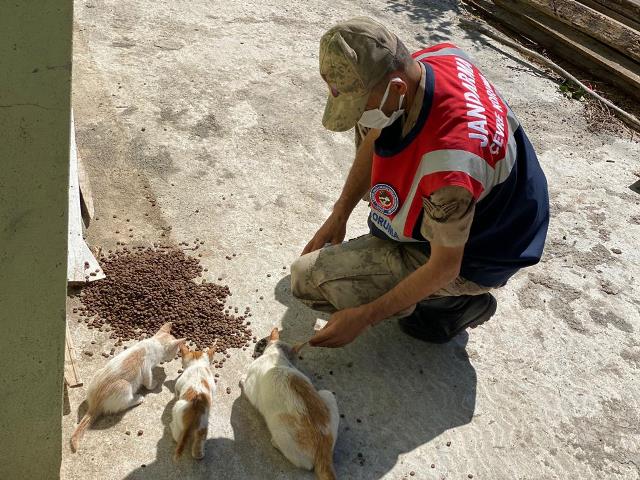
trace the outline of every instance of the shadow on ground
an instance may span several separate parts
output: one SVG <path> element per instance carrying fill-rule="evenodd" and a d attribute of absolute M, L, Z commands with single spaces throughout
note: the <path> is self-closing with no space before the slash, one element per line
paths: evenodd
<path fill-rule="evenodd" d="M 342 349 L 305 349 L 299 364 L 300 369 L 311 377 L 317 387 L 332 390 L 337 396 L 342 418 L 334 456 L 338 478 L 371 480 L 382 477 L 396 465 L 400 456 L 430 442 L 448 430 L 470 422 L 474 414 L 476 393 L 476 375 L 465 351 L 467 337 L 465 333 L 447 345 L 430 345 L 415 341 L 403 335 L 392 321 L 370 331 L 351 345 Z M 206 459 L 197 463 L 186 454 L 177 466 L 171 460 L 175 446 L 169 428 L 173 401 L 167 405 L 162 415 L 164 435 L 157 445 L 156 460 L 151 464 L 139 468 L 127 476 L 126 480 L 170 478 L 209 479 L 313 478 L 311 474 L 295 469 L 271 446 L 269 433 L 262 419 L 242 395 L 233 404 L 231 415 L 233 439 L 211 438 L 206 442 Z M 288 308 L 282 319 L 282 339 L 292 343 L 308 338 L 319 315 L 292 298 L 289 285 L 290 277 L 285 277 L 276 286 L 275 297 Z M 423 458 L 424 465 L 432 463 L 432 459 Z"/>
<path fill-rule="evenodd" d="M 305 349 L 299 368 L 311 377 L 318 389 L 329 389 L 336 394 L 342 417 L 335 453 L 335 463 L 339 478 L 360 479 L 380 478 L 395 466 L 399 457 L 431 441 L 448 430 L 470 422 L 474 414 L 477 378 L 465 349 L 468 337 L 465 332 L 447 345 L 432 345 L 416 341 L 402 334 L 396 322 L 390 321 L 371 329 L 349 346 L 339 349 Z M 286 277 L 276 285 L 275 298 L 288 308 L 282 319 L 282 338 L 292 343 L 307 339 L 317 318 L 325 316 L 308 308 L 295 299 L 290 293 L 290 277 Z M 433 459 L 423 459 L 425 464 L 431 464 Z"/>
<path fill-rule="evenodd" d="M 449 41 L 452 36 L 452 30 L 456 23 L 455 16 L 459 11 L 458 2 L 454 0 L 388 0 L 386 9 L 394 13 L 399 14 L 406 13 L 411 21 L 424 26 L 424 32 L 418 33 L 415 37 L 416 41 L 426 46 L 435 43 Z M 402 32 L 394 32 L 402 39 L 403 37 Z"/>
<path fill-rule="evenodd" d="M 176 445 L 173 440 L 169 426 L 175 398 L 166 405 L 161 417 L 164 428 L 163 436 L 157 444 L 156 458 L 153 463 L 139 467 L 124 478 L 128 480 L 150 480 L 179 478 L 208 480 L 213 478 L 226 479 L 254 479 L 271 478 L 279 472 L 286 479 L 299 473 L 271 446 L 269 434 L 261 418 L 245 398 L 242 396 L 234 401 L 230 420 L 234 433 L 234 439 L 222 438 L 208 438 L 205 448 L 205 458 L 201 461 L 193 460 L 190 455 L 190 447 L 186 449 L 182 458 L 175 464 L 172 459 Z M 175 386 L 175 380 L 165 384 L 173 393 Z M 214 411 L 210 415 L 216 415 Z"/>

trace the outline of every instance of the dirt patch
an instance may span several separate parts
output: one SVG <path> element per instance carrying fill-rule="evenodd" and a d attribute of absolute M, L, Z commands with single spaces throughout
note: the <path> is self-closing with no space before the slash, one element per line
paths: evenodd
<path fill-rule="evenodd" d="M 591 248 L 588 252 L 581 252 L 575 251 L 573 255 L 574 260 L 577 265 L 590 271 L 593 271 L 597 266 L 608 263 L 610 261 L 615 260 L 609 249 L 602 244 L 598 243 Z"/>
<path fill-rule="evenodd" d="M 623 401 L 618 399 L 601 400 L 602 409 L 600 413 L 592 416 L 573 417 L 569 424 L 563 423 L 561 429 L 567 443 L 573 450 L 574 457 L 579 461 L 588 463 L 592 468 L 601 473 L 600 477 L 604 478 L 614 473 L 621 475 L 628 474 L 630 470 L 635 474 L 640 473 L 640 467 L 635 462 L 636 456 L 636 449 L 623 440 L 622 433 L 637 435 L 639 431 L 639 421 L 637 409 Z M 580 435 L 573 434 L 581 431 Z"/>
<path fill-rule="evenodd" d="M 555 316 L 563 320 L 571 329 L 584 334 L 588 331 L 577 316 L 571 303 L 583 296 L 581 291 L 567 284 L 552 278 L 538 274 L 529 274 L 530 284 L 538 285 L 551 290 L 553 298 L 548 303 L 550 308 Z M 529 284 L 531 292 L 526 294 L 530 300 L 535 294 L 535 289 L 531 289 Z"/>
<path fill-rule="evenodd" d="M 628 363 L 637 369 L 640 369 L 640 350 L 624 349 L 620 354 L 621 358 L 622 358 Z"/>
<path fill-rule="evenodd" d="M 212 112 L 206 115 L 200 120 L 196 124 L 192 129 L 191 132 L 195 135 L 202 138 L 208 138 L 211 134 L 218 133 L 223 129 Z"/>
<path fill-rule="evenodd" d="M 589 314 L 596 324 L 606 327 L 607 325 L 611 325 L 619 330 L 628 333 L 632 333 L 634 330 L 632 325 L 628 322 L 611 311 L 603 312 L 596 310 L 591 310 Z"/>
<path fill-rule="evenodd" d="M 635 132 L 616 116 L 610 108 L 591 97 L 586 97 L 583 102 L 584 110 L 584 115 L 586 122 L 588 131 L 599 134 L 607 133 L 625 138 L 631 138 Z"/>

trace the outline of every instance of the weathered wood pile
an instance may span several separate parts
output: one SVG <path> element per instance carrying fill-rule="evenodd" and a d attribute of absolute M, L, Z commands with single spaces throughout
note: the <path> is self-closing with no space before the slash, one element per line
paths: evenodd
<path fill-rule="evenodd" d="M 551 52 L 592 75 L 618 88 L 620 92 L 640 100 L 640 0 L 463 0 L 472 10 L 531 40 Z"/>

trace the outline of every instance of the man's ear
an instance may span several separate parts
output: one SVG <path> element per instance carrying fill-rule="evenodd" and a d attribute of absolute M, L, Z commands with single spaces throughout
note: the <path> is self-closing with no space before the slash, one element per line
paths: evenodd
<path fill-rule="evenodd" d="M 399 77 L 396 77 L 391 80 L 391 86 L 398 95 L 406 95 L 408 89 L 408 85 L 407 84 L 404 80 Z"/>

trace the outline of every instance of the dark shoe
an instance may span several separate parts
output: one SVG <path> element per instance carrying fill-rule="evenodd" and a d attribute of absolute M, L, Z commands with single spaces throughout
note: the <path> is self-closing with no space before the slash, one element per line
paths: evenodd
<path fill-rule="evenodd" d="M 467 328 L 474 328 L 484 323 L 492 317 L 496 311 L 497 305 L 496 299 L 489 293 L 473 296 L 445 297 L 423 301 L 416 305 L 415 311 L 410 315 L 399 320 L 400 327 L 408 335 L 418 339 L 432 343 L 446 343 Z"/>

